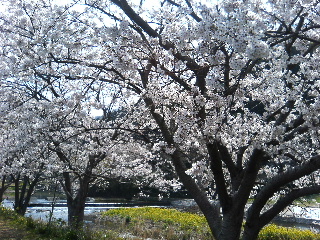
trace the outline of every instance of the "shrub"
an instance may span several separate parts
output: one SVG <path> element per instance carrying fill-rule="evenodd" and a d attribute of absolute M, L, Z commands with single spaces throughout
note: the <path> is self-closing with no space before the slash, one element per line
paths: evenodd
<path fill-rule="evenodd" d="M 205 229 L 209 231 L 205 218 L 201 215 L 183 212 L 179 211 L 175 209 L 168 209 L 148 207 L 143 207 L 139 208 L 124 208 L 114 209 L 104 212 L 103 215 L 112 216 L 120 216 L 126 219 L 130 219 L 130 221 L 145 220 L 150 220 L 156 222 L 162 222 L 168 225 L 172 225 L 172 224 L 180 226 L 182 230 L 188 230 L 197 231 Z"/>
<path fill-rule="evenodd" d="M 258 240 L 310 240 L 320 240 L 320 234 L 315 233 L 309 230 L 302 230 L 294 228 L 289 228 L 278 226 L 274 224 L 271 224 L 263 228 L 259 234 Z"/>
<path fill-rule="evenodd" d="M 37 225 L 35 221 L 31 218 L 26 218 L 25 224 L 26 228 L 31 230 L 36 229 Z"/>
<path fill-rule="evenodd" d="M 185 212 L 182 212 L 175 209 L 168 209 L 149 207 L 141 207 L 137 208 L 122 208 L 109 210 L 101 214 L 104 216 L 111 217 L 115 219 L 121 219 L 125 225 L 131 224 L 133 234 L 137 234 L 142 237 L 147 237 L 156 238 L 163 237 L 168 240 L 193 239 L 203 239 L 213 239 L 204 216 Z"/>

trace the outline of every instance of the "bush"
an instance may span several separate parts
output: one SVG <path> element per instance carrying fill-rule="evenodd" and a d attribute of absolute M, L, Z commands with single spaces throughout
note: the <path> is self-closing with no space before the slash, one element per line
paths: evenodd
<path fill-rule="evenodd" d="M 278 226 L 274 224 L 271 224 L 263 228 L 259 234 L 258 240 L 310 240 L 320 240 L 320 234 L 317 234 L 309 230 L 302 230 L 294 228 L 289 228 Z"/>
<path fill-rule="evenodd" d="M 35 221 L 31 218 L 26 218 L 26 220 L 25 224 L 26 228 L 31 230 L 36 229 L 37 225 Z"/>
<path fill-rule="evenodd" d="M 168 240 L 195 239 L 212 239 L 211 233 L 204 216 L 185 212 L 182 212 L 175 209 L 168 209 L 149 207 L 141 207 L 137 208 L 126 208 L 112 209 L 102 213 L 102 216 L 110 217 L 118 221 L 120 220 L 127 229 L 125 231 L 130 231 L 135 235 L 147 238 L 164 238 Z"/>
<path fill-rule="evenodd" d="M 166 225 L 172 225 L 172 224 L 180 226 L 182 230 L 186 230 L 199 231 L 204 229 L 209 230 L 207 223 L 204 217 L 200 215 L 196 214 L 189 213 L 183 212 L 173 209 L 167 209 L 148 207 L 142 207 L 140 208 L 124 208 L 114 209 L 104 212 L 103 215 L 114 216 L 116 215 L 125 218 L 126 220 L 130 219 L 130 221 L 146 220 L 150 220 L 156 222 L 162 222 Z"/>
<path fill-rule="evenodd" d="M 104 216 L 122 221 L 123 225 L 126 229 L 119 229 L 122 233 L 131 230 L 134 235 L 138 235 L 145 238 L 160 238 L 170 240 L 189 240 L 193 239 L 202 240 L 213 239 L 205 219 L 203 215 L 194 214 L 183 212 L 173 209 L 166 209 L 158 208 L 145 207 L 141 208 L 126 208 L 112 209 L 101 214 Z M 60 221 L 53 222 L 49 225 L 43 222 L 39 222 L 29 218 L 23 217 L 17 214 L 12 210 L 0 207 L 0 217 L 10 222 L 14 225 L 22 226 L 27 230 L 49 239 L 62 240 L 92 240 L 96 239 L 103 240 L 115 240 L 128 239 L 119 236 L 115 231 L 107 230 L 103 232 L 95 232 L 84 229 L 75 230 L 71 229 L 66 225 Z M 271 224 L 262 229 L 258 236 L 258 240 L 320 240 L 320 235 L 309 230 L 301 230 L 294 228 L 281 227 L 274 224 Z"/>

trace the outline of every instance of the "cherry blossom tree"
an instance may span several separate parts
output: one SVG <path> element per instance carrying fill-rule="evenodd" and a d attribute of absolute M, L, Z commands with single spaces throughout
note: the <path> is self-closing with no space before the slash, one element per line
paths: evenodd
<path fill-rule="evenodd" d="M 87 103 L 90 102 L 90 94 L 84 95 L 83 91 L 88 93 L 88 85 L 79 83 L 75 89 L 67 82 L 59 81 L 59 90 L 55 90 L 56 97 L 46 90 L 37 92 L 34 85 L 27 89 L 23 87 L 20 91 L 25 92 L 27 96 L 25 102 L 15 105 L 11 98 L 2 102 L 13 105 L 3 109 L 3 126 L 2 131 L 3 143 L 1 147 L 3 159 L 2 168 L 4 177 L 9 175 L 15 184 L 15 202 L 14 207 L 22 216 L 25 212 L 34 189 L 40 178 L 56 178 L 61 184 L 67 198 L 68 214 L 68 222 L 73 227 L 80 227 L 83 223 L 85 204 L 90 186 L 109 179 L 122 177 L 127 180 L 132 179 L 136 176 L 142 177 L 151 174 L 151 170 L 145 167 L 146 158 L 150 157 L 142 145 L 133 142 L 121 133 L 117 133 L 115 125 L 123 124 L 126 119 L 123 115 L 122 122 L 118 121 L 118 117 L 112 108 L 112 103 L 108 105 L 109 110 L 104 108 L 103 115 L 97 119 L 90 114 L 91 110 Z M 17 81 L 12 79 L 10 85 Z"/>
<path fill-rule="evenodd" d="M 65 5 L 55 5 L 42 1 L 6 1 L 6 13 L 1 16 L 2 25 L 1 30 L 1 80 L 15 78 L 28 84 L 38 98 L 46 97 L 42 89 L 57 97 L 60 82 L 78 83 L 82 81 L 95 95 L 96 108 L 106 109 L 100 95 L 109 94 L 111 88 L 117 96 L 115 103 L 128 108 L 130 122 L 117 126 L 120 132 L 137 132 L 153 151 L 157 160 L 171 159 L 171 165 L 181 182 L 195 200 L 206 218 L 214 237 L 218 239 L 256 239 L 261 228 L 295 200 L 303 196 L 320 193 L 319 176 L 320 161 L 319 148 L 319 48 L 319 2 L 314 0 L 225 1 L 221 2 L 178 0 L 166 0 L 153 7 L 147 6 L 147 1 L 110 0 L 100 1 L 75 1 Z M 247 208 L 248 199 L 252 199 L 252 204 Z M 246 221 L 243 232 L 241 228 L 245 217 Z M 73 89 L 79 87 L 73 83 Z"/>
<path fill-rule="evenodd" d="M 1 163 L 1 171 L 0 176 L 1 180 L 0 193 L 0 204 L 2 203 L 4 196 L 5 191 L 8 189 L 13 182 L 13 180 L 10 175 L 10 171 L 7 171 L 8 167 L 12 164 L 11 163 L 10 159 L 6 159 L 2 154 Z M 1 134 L 1 142 L 4 142 L 6 139 L 5 140 L 5 136 L 2 130 Z M 0 146 L 1 150 L 0 151 L 3 152 L 4 144 Z M 4 124 L 2 121 L 1 128 L 3 130 L 4 128 Z"/>
<path fill-rule="evenodd" d="M 1 199 L 4 192 L 10 185 L 14 185 L 15 200 L 14 201 L 14 210 L 19 214 L 24 215 L 36 186 L 42 179 L 45 173 L 50 158 L 49 153 L 45 145 L 41 144 L 43 139 L 39 133 L 38 129 L 39 125 L 35 118 L 31 117 L 29 110 L 33 108 L 33 104 L 17 105 L 17 102 L 8 100 L 11 98 L 3 98 L 7 95 L 3 92 L 1 106 L 2 104 L 1 119 L 1 143 L 0 147 L 1 157 L 1 170 L 0 174 L 2 179 L 1 195 Z"/>
<path fill-rule="evenodd" d="M 115 132 L 114 124 L 118 123 L 114 117 L 112 121 L 105 117 L 97 120 L 88 114 L 82 107 L 78 97 L 77 102 L 72 98 L 68 100 L 64 99 L 55 99 L 56 107 L 52 108 L 44 107 L 46 117 L 45 120 L 51 122 L 48 136 L 48 149 L 56 155 L 56 159 L 51 171 L 55 172 L 67 198 L 68 214 L 68 223 L 73 227 L 79 227 L 83 224 L 85 204 L 88 196 L 89 188 L 94 184 L 106 182 L 110 179 L 113 179 L 121 177 L 125 179 L 132 179 L 136 176 L 143 177 L 150 174 L 151 170 L 145 167 L 144 163 L 148 155 L 143 153 L 147 152 L 140 144 L 136 144 L 120 134 Z"/>

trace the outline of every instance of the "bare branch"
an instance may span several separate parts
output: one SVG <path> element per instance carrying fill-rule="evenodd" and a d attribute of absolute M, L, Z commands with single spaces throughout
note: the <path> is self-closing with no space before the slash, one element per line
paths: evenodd
<path fill-rule="evenodd" d="M 315 185 L 317 186 L 306 187 L 298 189 L 293 190 L 285 195 L 285 196 L 281 198 L 268 210 L 261 215 L 259 220 L 261 228 L 267 224 L 282 211 L 294 201 L 301 197 L 310 195 L 315 194 L 319 194 L 320 192 L 320 185 Z"/>
<path fill-rule="evenodd" d="M 268 180 L 266 184 L 257 195 L 248 212 L 248 216 L 251 216 L 251 218 L 256 218 L 268 200 L 278 191 L 284 186 L 293 181 L 310 174 L 320 169 L 320 155 L 316 155 L 306 162 L 300 165 L 293 168 L 288 169 L 287 171 L 283 172 Z"/>

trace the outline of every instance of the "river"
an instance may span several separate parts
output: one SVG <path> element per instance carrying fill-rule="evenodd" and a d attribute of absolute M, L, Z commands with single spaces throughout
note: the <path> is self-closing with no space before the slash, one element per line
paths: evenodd
<path fill-rule="evenodd" d="M 67 206 L 66 201 L 57 201 L 52 207 L 52 202 L 45 199 L 34 199 L 29 205 L 26 212 L 25 216 L 28 217 L 46 222 L 49 220 L 50 212 L 53 212 L 52 217 L 56 220 L 67 222 L 68 217 L 67 212 Z M 86 203 L 84 214 L 85 223 L 89 224 L 94 222 L 94 221 L 100 213 L 109 209 L 124 207 L 139 207 L 143 206 L 156 207 L 169 207 L 170 203 L 168 202 L 141 201 L 131 202 L 95 202 L 93 198 L 91 201 Z M 2 206 L 13 209 L 14 202 L 9 200 L 3 200 Z"/>

